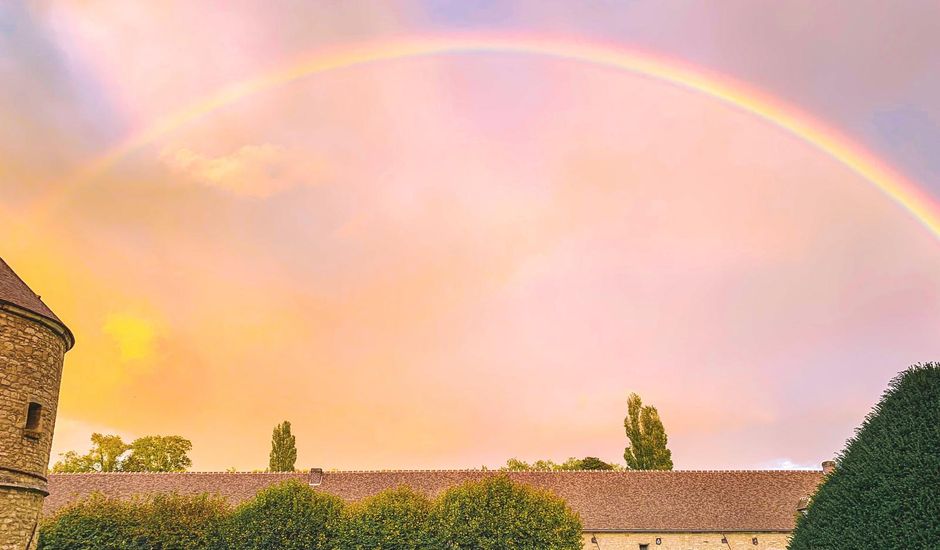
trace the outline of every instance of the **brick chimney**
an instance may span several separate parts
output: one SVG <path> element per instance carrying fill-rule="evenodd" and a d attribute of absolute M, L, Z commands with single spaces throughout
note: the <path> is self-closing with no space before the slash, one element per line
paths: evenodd
<path fill-rule="evenodd" d="M 312 468 L 309 473 L 309 485 L 314 487 L 319 486 L 322 482 L 323 472 L 322 468 Z"/>
<path fill-rule="evenodd" d="M 823 474 L 827 475 L 831 474 L 834 470 L 836 466 L 835 461 L 830 460 L 822 462 Z"/>

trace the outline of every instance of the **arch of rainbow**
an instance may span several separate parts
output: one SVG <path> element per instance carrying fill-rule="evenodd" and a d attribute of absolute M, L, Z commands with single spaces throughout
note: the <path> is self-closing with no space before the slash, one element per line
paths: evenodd
<path fill-rule="evenodd" d="M 385 61 L 446 54 L 478 53 L 523 54 L 567 60 L 627 71 L 665 82 L 717 99 L 742 111 L 759 117 L 809 143 L 873 184 L 912 215 L 939 240 L 940 238 L 940 204 L 910 181 L 881 161 L 872 153 L 833 129 L 777 99 L 723 75 L 711 74 L 678 61 L 641 52 L 569 39 L 514 35 L 467 35 L 455 37 L 422 37 L 372 42 L 318 51 L 290 61 L 256 77 L 235 83 L 162 118 L 118 144 L 88 164 L 66 183 L 59 194 L 67 194 L 71 188 L 92 180 L 106 171 L 126 155 L 147 145 L 216 110 L 258 93 L 319 73 Z"/>

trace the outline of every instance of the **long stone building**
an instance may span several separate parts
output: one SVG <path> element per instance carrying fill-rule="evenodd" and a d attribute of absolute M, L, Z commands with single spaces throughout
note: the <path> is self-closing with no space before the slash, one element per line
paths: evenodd
<path fill-rule="evenodd" d="M 546 489 L 563 498 L 582 518 L 585 550 L 694 550 L 725 549 L 784 550 L 803 501 L 813 494 L 825 474 L 821 471 L 576 471 L 568 472 L 514 472 L 507 474 L 515 481 Z M 135 495 L 172 492 L 218 494 L 233 503 L 245 501 L 266 487 L 292 478 L 309 484 L 316 489 L 352 502 L 393 487 L 408 486 L 432 497 L 454 485 L 496 474 L 488 471 L 312 471 L 304 473 L 144 473 L 54 474 L 49 476 L 49 493 L 44 511 L 49 514 L 96 491 L 115 498 L 129 498 Z"/>
<path fill-rule="evenodd" d="M 19 277 L 0 258 L 0 550 L 22 550 L 34 547 L 36 530 L 43 499 L 47 492 L 47 470 L 55 421 L 64 355 L 74 344 L 73 335 L 65 325 Z"/>

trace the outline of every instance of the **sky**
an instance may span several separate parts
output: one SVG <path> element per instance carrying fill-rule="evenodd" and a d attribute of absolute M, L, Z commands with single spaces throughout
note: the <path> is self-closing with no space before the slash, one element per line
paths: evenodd
<path fill-rule="evenodd" d="M 366 469 L 496 467 L 512 456 L 527 460 L 591 455 L 622 463 L 627 395 L 635 391 L 661 412 L 677 469 L 811 468 L 835 455 L 896 373 L 912 363 L 940 359 L 940 238 L 872 183 L 813 143 L 734 105 L 647 75 L 559 57 L 495 50 L 393 58 L 317 72 L 192 110 L 218 94 L 304 59 L 406 40 L 525 36 L 558 44 L 594 44 L 663 60 L 753 88 L 837 131 L 914 185 L 932 209 L 940 201 L 940 5 L 934 2 L 812 2 L 535 1 L 315 2 L 297 1 L 0 2 L 0 254 L 75 332 L 78 344 L 66 357 L 53 453 L 87 449 L 90 433 L 177 434 L 191 439 L 193 470 L 265 468 L 272 429 L 282 419 L 292 421 L 300 467 Z"/>

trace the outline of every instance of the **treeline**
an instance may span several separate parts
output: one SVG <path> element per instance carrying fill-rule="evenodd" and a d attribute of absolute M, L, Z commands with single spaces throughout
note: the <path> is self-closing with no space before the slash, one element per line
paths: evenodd
<path fill-rule="evenodd" d="M 668 438 L 656 407 L 643 404 L 641 397 L 632 392 L 628 399 L 628 413 L 623 423 L 627 438 L 629 442 L 624 451 L 625 469 L 638 470 L 673 470 L 673 464 L 671 452 L 668 447 Z M 572 457 L 561 463 L 543 459 L 531 463 L 515 458 L 510 458 L 500 470 L 505 471 L 559 471 L 582 470 L 623 470 L 624 466 L 614 463 L 608 463 L 596 457 L 589 456 L 581 459 Z"/>
<path fill-rule="evenodd" d="M 127 501 L 108 499 L 98 494 L 61 510 L 41 524 L 39 546 L 41 550 L 289 550 L 469 550 L 473 549 L 558 550 L 581 550 L 581 519 L 559 498 L 546 491 L 515 483 L 500 474 L 483 480 L 452 487 L 434 501 L 406 487 L 391 489 L 347 506 L 340 498 L 315 491 L 308 485 L 293 480 L 267 489 L 251 500 L 232 509 L 225 500 L 211 496 L 158 495 Z"/>
<path fill-rule="evenodd" d="M 184 472 L 193 464 L 188 454 L 192 449 L 192 444 L 188 439 L 178 436 L 162 436 L 158 435 L 141 437 L 128 444 L 124 442 L 120 436 L 95 433 L 91 436 L 92 447 L 88 453 L 80 454 L 74 451 L 69 451 L 60 455 L 61 459 L 54 464 L 50 470 L 54 473 L 125 472 Z"/>

